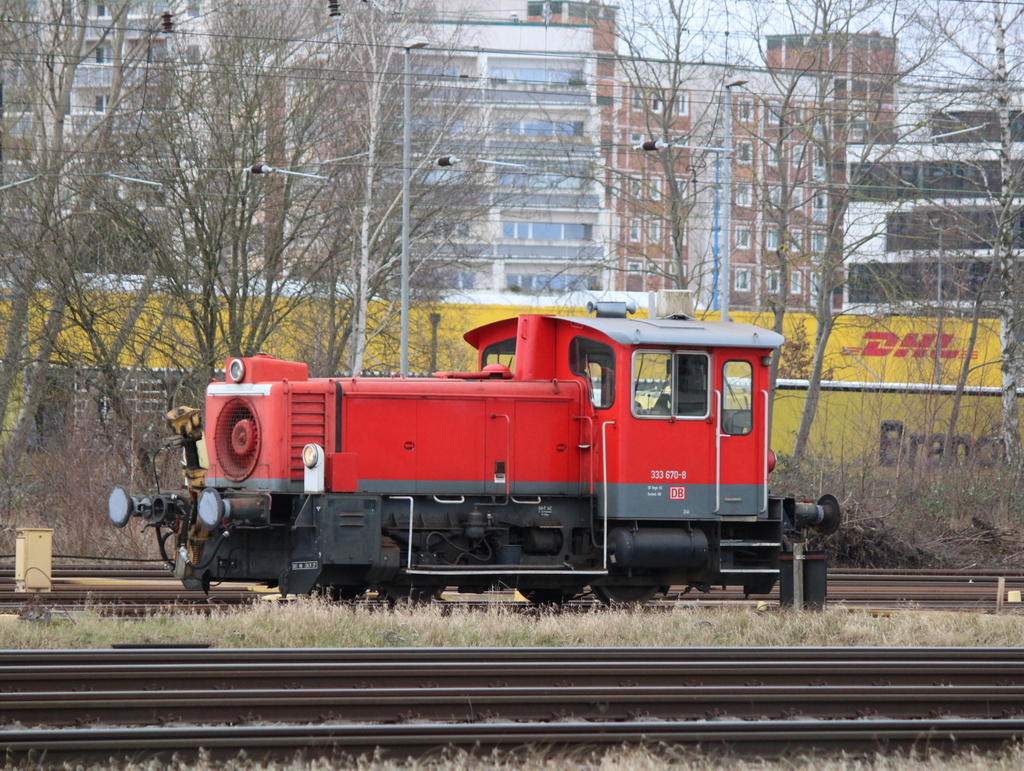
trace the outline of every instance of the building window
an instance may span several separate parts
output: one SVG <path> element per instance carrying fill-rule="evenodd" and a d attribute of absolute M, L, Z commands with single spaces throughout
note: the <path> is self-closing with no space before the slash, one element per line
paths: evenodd
<path fill-rule="evenodd" d="M 779 243 L 778 230 L 774 228 L 771 228 L 766 231 L 765 244 L 765 249 L 772 251 L 777 250 Z"/>
<path fill-rule="evenodd" d="M 644 100 L 642 91 L 638 88 L 634 88 L 632 101 L 634 109 L 643 109 L 644 104 Z"/>
<path fill-rule="evenodd" d="M 820 288 L 820 278 L 818 274 L 812 272 L 809 276 L 809 281 L 810 291 L 812 298 L 816 298 L 818 296 Z"/>
<path fill-rule="evenodd" d="M 825 233 L 818 231 L 816 231 L 811 233 L 811 247 L 812 251 L 819 254 L 824 252 L 826 247 L 826 242 Z"/>
<path fill-rule="evenodd" d="M 825 191 L 819 190 L 814 192 L 812 199 L 812 218 L 814 222 L 824 222 L 826 219 L 826 215 L 828 203 L 828 196 Z"/>
<path fill-rule="evenodd" d="M 778 270 L 769 270 L 766 276 L 766 291 L 771 294 L 778 294 L 780 287 L 780 275 Z"/>
<path fill-rule="evenodd" d="M 108 106 L 109 102 L 109 95 L 95 96 L 94 111 L 99 112 L 105 112 Z"/>
<path fill-rule="evenodd" d="M 752 158 L 752 147 L 750 142 L 739 142 L 736 147 L 736 160 L 740 163 L 746 164 L 751 162 Z"/>
<path fill-rule="evenodd" d="M 539 293 L 557 293 L 569 291 L 577 291 L 597 288 L 596 278 L 592 277 L 567 274 L 551 275 L 529 274 L 509 274 L 506 279 L 506 285 L 509 290 L 513 291 Z"/>
<path fill-rule="evenodd" d="M 801 144 L 793 147 L 792 160 L 794 170 L 798 173 L 803 170 L 806 147 Z"/>
<path fill-rule="evenodd" d="M 689 101 L 687 92 L 676 92 L 676 114 L 681 117 L 688 115 L 688 107 Z"/>
<path fill-rule="evenodd" d="M 790 273 L 789 290 L 789 294 L 792 296 L 798 296 L 801 294 L 802 286 L 802 274 L 798 271 L 794 271 Z"/>
<path fill-rule="evenodd" d="M 649 242 L 655 244 L 660 243 L 661 239 L 661 222 L 656 220 L 650 223 L 649 228 Z"/>
<path fill-rule="evenodd" d="M 662 197 L 662 181 L 660 177 L 652 177 L 649 181 L 650 199 L 653 201 L 659 201 Z"/>
<path fill-rule="evenodd" d="M 750 207 L 752 202 L 752 197 L 751 186 L 746 184 L 741 184 L 736 187 L 735 203 L 739 206 L 744 207 Z"/>
<path fill-rule="evenodd" d="M 752 102 L 748 99 L 741 99 L 736 104 L 736 114 L 739 121 L 747 122 L 752 119 L 753 109 Z"/>
<path fill-rule="evenodd" d="M 641 224 L 639 220 L 633 220 L 629 226 L 629 240 L 632 242 L 639 242 L 641 238 Z"/>
<path fill-rule="evenodd" d="M 562 223 L 514 222 L 502 222 L 502 237 L 506 239 L 584 240 L 592 240 L 593 224 Z"/>
<path fill-rule="evenodd" d="M 496 120 L 493 127 L 496 134 L 512 135 L 556 137 L 582 136 L 584 132 L 584 121 L 576 120 L 553 121 L 548 120 L 525 119 L 521 120 Z"/>
<path fill-rule="evenodd" d="M 767 164 L 770 166 L 777 167 L 779 162 L 776 147 L 772 145 L 768 145 L 767 150 Z"/>
<path fill-rule="evenodd" d="M 867 121 L 863 115 L 855 115 L 849 124 L 849 141 L 854 142 L 863 142 L 867 134 Z"/>
<path fill-rule="evenodd" d="M 781 194 L 782 190 L 780 185 L 768 185 L 768 201 L 774 206 L 780 206 L 782 198 Z"/>
<path fill-rule="evenodd" d="M 790 242 L 792 251 L 799 253 L 803 251 L 803 231 L 800 229 L 794 229 L 790 231 Z"/>
<path fill-rule="evenodd" d="M 751 273 L 749 269 L 745 268 L 741 268 L 735 270 L 734 285 L 735 291 L 742 292 L 750 292 Z"/>
<path fill-rule="evenodd" d="M 735 229 L 734 248 L 739 249 L 750 249 L 750 230 L 746 227 L 738 227 Z"/>
<path fill-rule="evenodd" d="M 105 4 L 98 4 L 96 7 L 96 17 L 105 17 L 108 15 L 107 8 Z"/>
<path fill-rule="evenodd" d="M 653 113 L 658 114 L 662 112 L 663 107 L 663 103 L 662 99 L 656 97 L 651 99 L 651 109 Z"/>
<path fill-rule="evenodd" d="M 627 262 L 626 291 L 643 291 L 644 285 L 643 264 L 640 262 Z"/>
<path fill-rule="evenodd" d="M 98 64 L 108 64 L 112 62 L 113 58 L 112 48 L 101 46 L 96 48 L 95 53 L 95 62 Z"/>

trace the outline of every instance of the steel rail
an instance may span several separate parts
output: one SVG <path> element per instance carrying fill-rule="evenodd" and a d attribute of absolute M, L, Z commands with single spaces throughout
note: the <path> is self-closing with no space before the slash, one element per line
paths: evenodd
<path fill-rule="evenodd" d="M 99 760 L 106 762 L 115 755 L 141 762 L 176 757 L 193 759 L 201 750 L 213 758 L 235 757 L 243 748 L 249 761 L 293 755 L 303 749 L 344 756 L 378 753 L 381 757 L 404 758 L 452 747 L 478 752 L 532 749 L 542 755 L 582 746 L 593 748 L 631 744 L 683 746 L 778 758 L 792 753 L 901 751 L 905 753 L 973 749 L 980 751 L 998 750 L 1024 737 L 1024 719 L 978 719 L 942 718 L 925 720 L 864 719 L 860 720 L 666 721 L 518 723 L 514 722 L 462 723 L 354 724 L 133 728 L 18 729 L 0 732 L 0 748 L 9 763 Z"/>
<path fill-rule="evenodd" d="M 460 661 L 456 658 L 438 662 L 399 661 L 383 665 L 378 662 L 258 661 L 166 662 L 155 655 L 128 654 L 134 661 L 87 664 L 0 665 L 0 680 L 7 695 L 14 692 L 65 691 L 72 682 L 77 690 L 249 688 L 254 682 L 274 688 L 413 688 L 522 686 L 606 686 L 624 684 L 643 686 L 763 685 L 780 686 L 855 686 L 867 683 L 899 685 L 928 685 L 938 683 L 951 686 L 1005 685 L 1024 686 L 1024 661 L 947 659 L 913 660 L 869 660 L 837 661 L 795 658 L 791 660 L 699 661 L 555 661 Z"/>
<path fill-rule="evenodd" d="M 535 687 L 336 689 L 331 688 L 144 691 L 76 691 L 5 694 L 0 700 L 0 725 L 16 722 L 33 726 L 73 726 L 97 723 L 112 725 L 159 725 L 175 722 L 214 724 L 251 724 L 263 721 L 320 723 L 326 721 L 394 723 L 415 720 L 474 722 L 485 719 L 540 721 L 555 719 L 598 721 L 657 720 L 838 718 L 855 719 L 867 716 L 921 719 L 952 715 L 963 718 L 1003 718 L 1024 715 L 1024 686 L 954 686 L 935 684 L 924 686 L 634 686 L 630 685 Z"/>
<path fill-rule="evenodd" d="M 438 663 L 452 665 L 471 662 L 488 662 L 501 665 L 526 662 L 586 664 L 592 662 L 652 663 L 657 662 L 707 663 L 750 662 L 765 664 L 803 662 L 831 665 L 854 661 L 883 662 L 939 662 L 953 667 L 972 662 L 1017 664 L 1024 660 L 1021 649 L 1008 647 L 835 647 L 813 646 L 781 647 L 731 646 L 713 647 L 413 647 L 391 648 L 195 648 L 196 644 L 124 643 L 108 649 L 0 649 L 0 666 L 34 667 L 55 665 L 114 664 L 148 668 L 153 660 L 163 664 L 207 664 L 240 663 L 255 666 L 277 663 L 349 664 L 368 663 L 380 667 L 409 663 Z M 139 656 L 144 650 L 151 658 L 143 660 Z"/>
<path fill-rule="evenodd" d="M 109 611 L 125 615 L 136 614 L 139 608 L 165 609 L 169 606 L 184 606 L 197 610 L 212 611 L 223 605 L 235 605 L 258 600 L 264 594 L 241 585 L 226 585 L 213 588 L 209 596 L 197 591 L 187 591 L 161 567 L 68 565 L 53 567 L 54 592 L 42 594 L 18 594 L 14 592 L 13 570 L 0 567 L 0 607 L 11 611 L 29 603 L 69 612 L 85 604 L 112 606 Z M 999 578 L 1006 579 L 1006 589 L 1024 589 L 1024 578 L 1018 570 L 1003 571 L 983 570 L 962 571 L 940 570 L 918 570 L 876 571 L 836 568 L 829 572 L 829 598 L 832 603 L 855 607 L 881 608 L 962 609 L 989 611 L 996 608 Z M 777 593 L 747 599 L 737 588 L 704 595 L 672 592 L 665 599 L 653 602 L 649 607 L 660 609 L 742 603 L 749 605 L 761 600 L 777 601 Z M 472 608 L 490 607 L 493 600 L 454 595 L 453 605 Z M 590 609 L 598 605 L 596 601 L 584 599 L 563 605 L 563 610 Z M 1004 612 L 1024 613 L 1024 606 L 1009 604 L 1003 607 Z M 372 593 L 363 603 L 374 604 Z M 512 603 L 516 609 L 532 606 Z"/>

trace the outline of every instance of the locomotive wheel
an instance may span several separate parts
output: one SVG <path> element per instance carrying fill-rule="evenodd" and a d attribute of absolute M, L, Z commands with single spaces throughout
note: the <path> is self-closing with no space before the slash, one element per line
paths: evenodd
<path fill-rule="evenodd" d="M 751 580 L 744 584 L 743 589 L 745 595 L 754 595 L 769 594 L 775 586 L 776 580 L 776 575 L 762 576 Z"/>
<path fill-rule="evenodd" d="M 606 585 L 592 587 L 593 593 L 604 603 L 608 605 L 642 605 L 654 597 L 661 588 L 657 585 Z"/>
<path fill-rule="evenodd" d="M 575 589 L 551 588 L 543 588 L 523 591 L 522 593 L 532 605 L 559 605 L 573 599 L 579 594 L 579 590 Z"/>
<path fill-rule="evenodd" d="M 426 604 L 432 602 L 440 597 L 447 586 L 414 586 L 406 585 L 386 584 L 379 587 L 390 605 L 394 606 L 400 602 L 405 602 L 411 604 Z"/>
<path fill-rule="evenodd" d="M 345 602 L 354 600 L 362 596 L 366 590 L 366 586 L 336 585 L 326 585 L 320 584 L 315 587 L 313 591 L 314 595 L 326 598 L 334 602 Z"/>

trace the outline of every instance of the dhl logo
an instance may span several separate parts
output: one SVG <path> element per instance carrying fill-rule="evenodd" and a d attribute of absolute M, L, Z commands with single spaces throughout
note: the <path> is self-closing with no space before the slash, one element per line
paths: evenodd
<path fill-rule="evenodd" d="M 933 333 L 929 334 L 909 333 L 901 337 L 893 333 L 877 331 L 870 331 L 863 334 L 861 347 L 843 347 L 843 353 L 847 355 L 858 355 L 866 357 L 923 358 L 935 358 L 938 351 L 943 359 L 966 359 L 966 351 L 949 348 L 953 344 L 954 334 L 943 334 L 940 341 L 938 335 Z M 978 358 L 978 350 L 971 352 L 971 360 Z"/>

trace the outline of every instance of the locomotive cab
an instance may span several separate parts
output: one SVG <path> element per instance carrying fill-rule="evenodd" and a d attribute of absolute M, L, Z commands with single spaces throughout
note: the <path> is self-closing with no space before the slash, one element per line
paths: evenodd
<path fill-rule="evenodd" d="M 208 386 L 205 416 L 210 447 L 206 478 L 157 514 L 121 489 L 111 496 L 111 517 L 120 527 L 135 513 L 176 541 L 176 573 L 191 586 L 206 586 L 211 581 L 263 581 L 286 592 L 328 591 L 334 597 L 355 597 L 372 588 L 391 597 L 432 598 L 448 585 L 474 591 L 493 586 L 515 587 L 533 601 L 561 601 L 590 589 L 605 602 L 642 602 L 670 585 L 707 590 L 713 585 L 739 586 L 749 593 L 767 593 L 777 581 L 787 541 L 809 526 L 825 532 L 838 526 L 838 503 L 803 504 L 769 495 L 769 358 L 782 336 L 748 325 L 679 318 L 634 319 L 607 310 L 596 317 L 521 316 L 480 327 L 465 336 L 479 353 L 477 373 L 437 373 L 431 378 L 310 378 L 304 365 L 259 355 L 227 361 L 225 381 Z"/>

